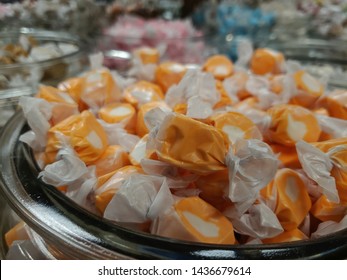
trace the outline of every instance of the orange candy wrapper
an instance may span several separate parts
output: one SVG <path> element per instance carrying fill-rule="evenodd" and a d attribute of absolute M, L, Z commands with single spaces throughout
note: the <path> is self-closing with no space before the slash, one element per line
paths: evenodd
<path fill-rule="evenodd" d="M 57 151 L 64 145 L 60 139 L 59 134 L 66 136 L 68 144 L 73 148 L 76 153 L 87 165 L 92 164 L 104 153 L 108 145 L 107 136 L 104 130 L 90 111 L 83 111 L 81 114 L 72 116 L 66 119 L 50 129 L 48 133 L 48 137 L 46 149 L 46 155 L 49 162 L 53 162 Z"/>
<path fill-rule="evenodd" d="M 253 72 L 254 73 L 258 75 L 263 75 L 271 73 L 272 74 L 278 74 L 282 72 L 283 62 L 284 64 L 284 58 L 283 54 L 269 49 L 257 49 L 253 54 L 252 59 L 251 57 L 250 67 Z"/>
<path fill-rule="evenodd" d="M 157 131 L 156 135 L 151 135 L 154 148 L 160 160 L 167 162 L 199 174 L 207 174 L 216 171 L 225 169 L 225 157 L 228 150 L 228 146 L 226 138 L 222 132 L 215 128 L 180 114 L 171 113 L 167 116 L 161 124 Z"/>
<path fill-rule="evenodd" d="M 282 105 L 278 105 L 271 108 L 267 111 L 271 118 L 271 123 L 268 131 L 266 135 L 269 141 L 291 147 L 293 147 L 297 141 L 302 140 L 309 142 L 314 142 L 318 140 L 320 135 L 321 131 L 318 121 L 314 114 L 310 111 L 300 106 L 294 105 L 288 105 L 284 104 Z"/>
<path fill-rule="evenodd" d="M 235 244 L 235 238 L 232 223 L 216 209 L 198 197 L 188 197 L 179 199 L 173 203 L 173 209 L 169 209 L 161 214 L 153 223 L 151 227 L 151 233 L 154 234 L 183 240 L 216 244 Z"/>

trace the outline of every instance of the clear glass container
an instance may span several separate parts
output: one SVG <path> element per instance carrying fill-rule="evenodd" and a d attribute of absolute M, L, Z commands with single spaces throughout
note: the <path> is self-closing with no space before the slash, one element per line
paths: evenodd
<path fill-rule="evenodd" d="M 16 109 L 18 98 L 22 95 L 32 95 L 40 82 L 49 85 L 55 85 L 62 80 L 77 74 L 86 69 L 87 63 L 86 48 L 77 37 L 64 32 L 58 32 L 25 28 L 17 29 L 0 32 L 0 39 L 1 45 L 13 44 L 17 44 L 21 35 L 25 35 L 35 40 L 39 46 L 48 43 L 52 43 L 57 45 L 61 44 L 73 47 L 72 51 L 58 56 L 54 58 L 33 62 L 6 64 L 0 64 L 0 128 L 3 126 Z"/>
<path fill-rule="evenodd" d="M 0 180 L 2 193 L 9 206 L 36 234 L 35 243 L 41 250 L 42 255 L 37 258 L 76 259 L 229 259 L 235 260 L 240 259 L 347 259 L 347 229 L 326 236 L 318 239 L 267 245 L 216 245 L 195 243 L 155 236 L 145 233 L 134 231 L 109 222 L 83 209 L 52 186 L 48 185 L 37 179 L 39 169 L 30 149 L 24 144 L 18 140 L 19 136 L 28 129 L 26 122 L 20 111 L 10 120 L 4 128 L 0 140 Z"/>

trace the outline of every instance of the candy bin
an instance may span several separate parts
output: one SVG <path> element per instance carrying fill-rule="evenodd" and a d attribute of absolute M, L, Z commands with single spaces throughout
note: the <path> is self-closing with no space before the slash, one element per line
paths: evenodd
<path fill-rule="evenodd" d="M 220 260 L 255 259 L 347 259 L 346 127 L 346 88 L 336 85 L 326 77 L 317 76 L 306 67 L 311 63 L 338 64 L 343 60 L 319 60 L 320 56 L 312 57 L 312 44 L 307 58 L 305 53 L 293 63 L 288 50 L 279 44 L 256 46 L 243 40 L 237 62 L 222 54 L 213 54 L 197 65 L 162 60 L 156 54 L 157 48 L 145 53 L 141 48 L 135 50 L 131 70 L 121 73 L 103 67 L 101 56 L 92 57 L 92 69 L 60 82 L 57 86 L 41 85 L 33 96 L 22 96 L 19 101 L 20 111 L 5 125 L 0 140 L 0 175 L 1 193 L 11 209 L 19 216 L 8 222 L 4 231 L 5 259 L 216 259 Z M 329 46 L 327 53 L 334 47 Z M 338 57 L 338 48 L 334 53 Z"/>
<path fill-rule="evenodd" d="M 189 19 L 173 19 L 169 20 L 162 18 L 153 18 L 147 19 L 132 15 L 123 15 L 118 17 L 115 22 L 105 29 L 96 48 L 105 53 L 105 65 L 109 67 L 121 67 L 125 64 L 129 54 L 132 55 L 134 50 L 140 47 L 147 48 L 156 48 L 159 56 L 163 59 L 183 63 L 198 64 L 202 63 L 205 58 L 211 54 L 216 53 L 216 48 L 210 41 L 210 37 L 195 28 L 192 24 Z"/>
<path fill-rule="evenodd" d="M 1 104 L 0 121 L 2 126 L 16 108 L 17 99 L 22 95 L 31 95 L 35 90 L 40 82 L 53 85 L 65 78 L 78 73 L 86 67 L 86 57 L 84 54 L 84 47 L 79 39 L 75 36 L 62 32 L 57 32 L 24 28 L 0 32 L 0 47 L 1 51 L 0 58 L 0 100 Z"/>

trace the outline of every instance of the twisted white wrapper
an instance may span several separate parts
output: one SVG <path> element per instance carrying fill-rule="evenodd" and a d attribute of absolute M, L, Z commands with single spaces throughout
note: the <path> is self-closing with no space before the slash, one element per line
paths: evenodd
<path fill-rule="evenodd" d="M 304 171 L 306 172 L 307 176 L 313 180 L 319 185 L 321 193 L 325 195 L 331 201 L 336 203 L 340 202 L 339 196 L 336 187 L 335 178 L 330 175 L 330 172 L 333 167 L 333 163 L 328 154 L 324 153 L 320 150 L 302 140 L 301 140 L 296 143 L 296 148 L 298 155 L 298 157 Z"/>
<path fill-rule="evenodd" d="M 127 179 L 122 184 L 107 206 L 104 213 L 104 217 L 112 221 L 132 223 L 142 223 L 148 221 L 149 219 L 153 219 L 172 205 L 171 200 L 172 195 L 171 194 L 166 181 L 164 177 L 153 176 L 137 174 L 133 174 Z"/>
<path fill-rule="evenodd" d="M 226 157 L 226 164 L 229 170 L 229 197 L 236 207 L 240 214 L 244 213 L 255 201 L 258 197 L 259 191 L 263 188 L 274 178 L 278 165 L 278 161 L 271 149 L 266 143 L 256 139 L 245 140 L 240 138 L 235 144 L 235 148 L 230 148 L 230 149 Z"/>
<path fill-rule="evenodd" d="M 52 109 L 53 105 L 43 99 L 31 97 L 23 96 L 19 100 L 19 106 L 21 107 L 28 124 L 32 131 L 29 131 L 20 136 L 19 140 L 26 143 L 36 151 L 42 151 L 45 149 L 47 138 L 47 133 L 50 127 L 49 121 L 52 115 Z"/>
<path fill-rule="evenodd" d="M 184 76 L 178 85 L 171 86 L 166 94 L 165 98 L 165 102 L 172 108 L 177 104 L 188 103 L 187 116 L 192 117 L 190 118 L 204 119 L 210 116 L 213 112 L 213 107 L 220 99 L 220 94 L 217 90 L 215 81 L 213 75 L 210 73 L 205 73 L 200 70 L 196 69 L 189 69 Z"/>

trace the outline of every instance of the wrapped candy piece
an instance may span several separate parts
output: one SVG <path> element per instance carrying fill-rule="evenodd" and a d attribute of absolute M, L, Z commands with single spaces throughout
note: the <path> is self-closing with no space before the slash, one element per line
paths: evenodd
<path fill-rule="evenodd" d="M 149 111 L 156 108 L 160 108 L 161 110 L 165 110 L 170 111 L 169 107 L 167 106 L 165 102 L 159 101 L 152 101 L 154 102 L 149 102 L 140 106 L 140 107 L 137 114 L 136 129 L 136 134 L 141 137 L 149 133 L 149 129 L 146 124 L 145 117 Z M 158 116 L 155 116 L 155 119 L 158 120 Z M 148 115 L 147 119 L 150 117 Z"/>
<path fill-rule="evenodd" d="M 111 200 L 122 184 L 130 175 L 135 174 L 139 174 L 144 173 L 140 167 L 129 165 L 121 168 L 115 171 L 105 175 L 98 178 L 97 187 L 94 191 L 95 202 L 95 206 L 100 213 L 104 213 L 104 211 Z"/>
<path fill-rule="evenodd" d="M 299 174 L 293 170 L 286 168 L 284 168 L 277 171 L 274 180 L 265 188 L 269 188 L 269 190 L 262 190 L 261 194 L 268 193 L 273 193 L 272 188 L 276 188 L 276 195 L 275 199 L 276 201 L 276 205 L 274 209 L 274 212 L 285 231 L 293 230 L 299 226 L 303 221 L 309 212 L 311 205 L 311 201 L 308 192 L 304 183 Z M 265 196 L 264 199 L 266 200 L 269 198 Z"/>
<path fill-rule="evenodd" d="M 281 164 L 280 168 L 281 167 L 283 167 L 295 169 L 300 169 L 301 167 L 297 152 L 295 147 L 290 147 L 278 144 L 275 144 L 271 143 L 269 144 L 272 150 L 277 156 Z"/>
<path fill-rule="evenodd" d="M 249 76 L 246 71 L 237 71 L 230 77 L 226 78 L 223 82 L 224 87 L 227 92 L 228 92 L 229 96 L 237 97 L 237 99 L 242 100 L 246 99 L 246 98 L 251 96 L 251 93 L 248 92 L 246 88 L 246 83 L 249 77 Z"/>
<path fill-rule="evenodd" d="M 154 214 L 149 211 L 161 188 L 165 188 L 169 193 L 167 183 L 164 177 L 153 176 L 138 174 L 132 174 L 126 179 L 118 189 L 107 206 L 104 212 L 104 218 L 114 221 L 128 223 L 146 223 L 152 216 Z M 161 211 L 165 211 L 165 205 L 161 205 L 163 210 Z M 152 210 L 152 212 L 156 210 Z"/>
<path fill-rule="evenodd" d="M 316 117 L 322 130 L 322 133 L 319 140 L 322 141 L 339 138 L 347 137 L 347 120 L 335 118 L 323 115 L 316 114 Z"/>
<path fill-rule="evenodd" d="M 207 59 L 202 67 L 203 71 L 205 71 L 213 74 L 214 77 L 219 80 L 223 80 L 228 77 L 232 75 L 234 71 L 234 66 L 232 62 L 227 56 L 221 55 L 213 55 Z"/>
<path fill-rule="evenodd" d="M 307 240 L 308 238 L 303 232 L 296 228 L 288 231 L 285 231 L 282 233 L 272 238 L 263 239 L 262 242 L 265 244 L 269 244 L 280 243 L 298 241 L 303 240 Z"/>
<path fill-rule="evenodd" d="M 122 167 L 130 164 L 129 156 L 128 154 L 121 146 L 117 145 L 111 145 L 107 147 L 105 151 L 101 156 L 94 164 L 96 167 L 96 176 L 98 177 L 106 174 L 116 170 Z"/>
<path fill-rule="evenodd" d="M 142 81 L 135 82 L 137 83 L 131 85 L 124 89 L 123 94 L 123 99 L 127 102 L 131 104 L 136 107 L 145 104 L 149 102 L 158 101 L 160 101 L 164 99 L 164 95 L 160 87 L 157 85 L 153 83 L 145 81 L 142 80 Z"/>
<path fill-rule="evenodd" d="M 134 56 L 132 60 L 132 64 L 130 69 L 128 70 L 127 75 L 128 76 L 136 79 L 137 80 L 143 80 L 147 81 L 152 82 L 155 80 L 155 74 L 158 67 L 157 64 L 147 63 L 148 64 L 143 63 L 140 57 L 136 56 Z"/>
<path fill-rule="evenodd" d="M 85 85 L 85 83 L 84 78 L 80 77 L 75 77 L 62 81 L 62 82 L 58 84 L 58 89 L 61 91 L 68 93 L 78 105 L 79 111 L 83 112 L 83 110 L 87 109 L 87 105 L 83 102 L 81 98 Z"/>
<path fill-rule="evenodd" d="M 133 52 L 134 56 L 138 57 L 141 60 L 142 64 L 159 64 L 160 54 L 158 50 L 159 49 L 148 47 L 142 47 L 135 49 Z"/>
<path fill-rule="evenodd" d="M 273 93 L 280 94 L 283 90 L 283 82 L 285 75 L 283 74 L 277 74 L 279 75 L 274 75 L 269 77 L 269 85 L 270 89 Z"/>
<path fill-rule="evenodd" d="M 255 50 L 251 59 L 250 63 L 250 67 L 253 73 L 257 75 L 274 74 L 280 74 L 282 71 L 283 66 L 284 68 L 284 57 L 282 53 L 270 49 L 264 48 L 260 48 L 256 50 Z"/>
<path fill-rule="evenodd" d="M 160 86 L 164 93 L 166 93 L 169 88 L 174 84 L 178 84 L 183 77 L 187 70 L 187 68 L 183 65 L 178 63 L 172 62 L 164 62 L 160 64 L 159 64 L 155 72 L 155 79 L 156 83 Z"/>
<path fill-rule="evenodd" d="M 68 140 L 66 139 L 60 141 L 62 146 L 56 156 L 56 161 L 52 163 L 45 166 L 44 170 L 40 172 L 38 177 L 42 179 L 42 181 L 53 186 L 57 187 L 74 184 L 79 186 L 80 183 L 83 183 L 84 179 L 89 176 L 90 171 L 86 165 L 75 153 L 71 148 L 67 146 L 68 144 L 63 142 Z"/>
<path fill-rule="evenodd" d="M 274 178 L 278 165 L 278 161 L 271 149 L 267 144 L 259 140 L 255 139 L 246 140 L 242 139 L 238 139 L 233 148 L 229 149 L 226 159 L 226 165 L 228 166 L 229 174 L 229 198 L 234 204 L 240 214 L 244 213 L 256 200 L 259 195 L 259 191 L 263 188 Z M 263 168 L 259 168 L 260 165 Z"/>
<path fill-rule="evenodd" d="M 222 82 L 218 80 L 216 80 L 216 88 L 220 95 L 220 100 L 214 105 L 213 109 L 217 109 L 232 105 L 233 103 L 233 102 L 237 101 L 237 98 L 229 96 L 228 92 L 225 89 Z"/>
<path fill-rule="evenodd" d="M 107 104 L 115 102 L 119 102 L 121 98 L 121 93 L 112 75 L 108 69 L 104 68 L 99 68 L 86 73 L 82 76 L 84 80 L 84 85 L 83 90 L 81 96 L 81 100 L 87 104 L 89 108 L 93 110 L 97 110 Z"/>
<path fill-rule="evenodd" d="M 318 238 L 322 237 L 329 234 L 334 233 L 347 228 L 347 215 L 345 215 L 342 220 L 338 222 L 330 221 L 324 222 L 319 224 L 317 230 L 313 233 L 312 233 L 311 237 L 315 239 Z"/>
<path fill-rule="evenodd" d="M 345 90 L 340 89 L 336 89 L 326 94 L 318 101 L 319 105 L 327 109 L 329 113 L 329 115 L 333 117 L 342 119 L 347 120 L 347 91 Z"/>
<path fill-rule="evenodd" d="M 313 205 L 310 211 L 311 214 L 315 217 L 321 221 L 332 221 L 339 222 L 347 213 L 347 202 L 343 202 L 337 203 L 330 201 L 325 195 L 321 195 L 318 199 Z"/>
<path fill-rule="evenodd" d="M 161 212 L 158 218 L 154 220 L 151 226 L 151 233 L 157 235 L 178 239 L 189 241 L 217 244 L 235 244 L 235 238 L 232 223 L 215 208 L 200 198 L 195 196 L 191 197 L 183 198 L 178 198 L 166 212 Z"/>
<path fill-rule="evenodd" d="M 325 153 L 329 158 L 332 163 L 331 176 L 335 179 L 336 187 L 338 191 L 339 196 L 342 202 L 347 202 L 347 167 L 346 169 L 347 163 L 347 137 L 343 138 L 333 139 L 329 140 L 315 143 L 312 144 Z"/>
<path fill-rule="evenodd" d="M 20 140 L 26 143 L 36 151 L 41 151 L 45 149 L 47 138 L 47 133 L 50 128 L 49 119 L 50 121 L 52 114 L 52 106 L 54 106 L 45 100 L 33 97 L 21 96 L 18 103 L 21 108 L 31 130 L 20 136 Z"/>
<path fill-rule="evenodd" d="M 223 213 L 231 220 L 236 232 L 255 238 L 262 239 L 274 237 L 283 232 L 283 229 L 276 216 L 272 210 L 262 202 L 257 204 L 253 204 L 246 212 L 241 215 L 239 213 L 234 207 L 231 207 L 225 211 Z"/>
<path fill-rule="evenodd" d="M 229 175 L 228 170 L 221 170 L 205 176 L 200 176 L 195 182 L 196 187 L 200 190 L 199 196 L 204 200 L 219 210 L 224 211 L 229 205 L 230 207 L 231 202 L 228 196 L 229 180 Z"/>
<path fill-rule="evenodd" d="M 165 98 L 165 102 L 172 108 L 178 104 L 187 104 L 187 116 L 198 119 L 205 119 L 209 117 L 213 112 L 213 108 L 220 100 L 220 95 L 217 90 L 215 80 L 211 74 L 202 72 L 197 69 L 189 69 L 181 80 L 178 85 L 175 85 L 170 88 L 166 94 Z"/>
<path fill-rule="evenodd" d="M 321 193 L 326 195 L 332 202 L 338 203 L 340 200 L 336 186 L 335 178 L 331 176 L 331 171 L 333 167 L 333 164 L 328 155 L 321 151 L 320 149 L 301 140 L 297 142 L 296 147 L 299 159 L 303 169 L 307 175 L 319 185 Z"/>
<path fill-rule="evenodd" d="M 98 116 L 103 120 L 108 123 L 121 123 L 123 124 L 125 129 L 130 133 L 134 133 L 135 132 L 136 122 L 136 111 L 134 107 L 130 104 L 128 103 L 111 103 L 102 107 L 98 112 Z"/>
<path fill-rule="evenodd" d="M 131 134 L 127 132 L 124 128 L 122 123 L 108 123 L 100 119 L 97 119 L 97 120 L 103 128 L 107 136 L 108 141 L 109 145 L 119 145 L 128 152 L 130 152 L 138 142 L 140 139 L 137 135 Z"/>
<path fill-rule="evenodd" d="M 299 70 L 293 74 L 295 83 L 298 91 L 297 95 L 293 97 L 290 101 L 291 104 L 300 105 L 304 107 L 308 108 L 312 107 L 315 103 L 322 95 L 324 91 L 324 85 L 319 80 L 315 78 L 304 70 Z"/>
<path fill-rule="evenodd" d="M 14 241 L 19 240 L 25 240 L 29 239 L 28 231 L 27 233 L 28 228 L 27 224 L 23 221 L 22 221 L 18 223 L 8 231 L 4 234 L 6 235 L 4 236 L 7 247 L 10 247 L 13 243 Z"/>
<path fill-rule="evenodd" d="M 41 85 L 37 94 L 36 97 L 44 99 L 52 104 L 53 104 L 52 109 L 52 116 L 50 121 L 52 125 L 54 125 L 72 115 L 79 114 L 77 103 L 73 100 L 71 96 L 61 91 L 56 88 L 49 86 L 45 86 Z"/>
<path fill-rule="evenodd" d="M 215 128 L 180 114 L 170 113 L 165 118 L 156 130 L 150 135 L 153 146 L 160 160 L 191 171 L 200 174 L 207 174 L 216 171 L 225 169 L 225 157 L 228 150 L 228 146 L 226 137 L 222 132 Z"/>
<path fill-rule="evenodd" d="M 155 152 L 148 149 L 147 150 L 148 134 L 147 134 L 140 139 L 140 140 L 135 146 L 131 152 L 130 151 L 129 158 L 130 160 L 133 165 L 137 166 L 141 164 L 141 160 L 150 157 L 150 155 L 154 153 Z"/>
<path fill-rule="evenodd" d="M 317 119 L 313 113 L 307 109 L 297 105 L 291 105 L 284 104 L 280 105 L 274 106 L 266 111 L 271 116 L 271 123 L 268 131 L 265 136 L 269 141 L 290 147 L 293 147 L 297 141 L 302 140 L 309 142 L 314 142 L 318 140 L 321 132 L 321 128 L 320 127 Z"/>
<path fill-rule="evenodd" d="M 103 128 L 92 113 L 88 111 L 84 111 L 80 114 L 71 116 L 49 129 L 47 143 L 45 151 L 47 157 L 48 163 L 53 162 L 57 151 L 62 147 L 62 143 L 59 137 L 61 134 L 67 137 L 68 142 L 82 161 L 84 161 L 87 165 L 92 164 L 105 152 L 108 144 L 107 136 Z"/>
<path fill-rule="evenodd" d="M 229 112 L 227 113 L 218 114 L 212 117 L 212 124 L 217 128 L 223 131 L 228 137 L 231 144 L 235 143 L 237 139 L 241 138 L 244 139 L 257 139 L 262 140 L 262 136 L 261 133 L 255 124 L 248 118 L 244 115 L 240 113 L 236 112 Z"/>

